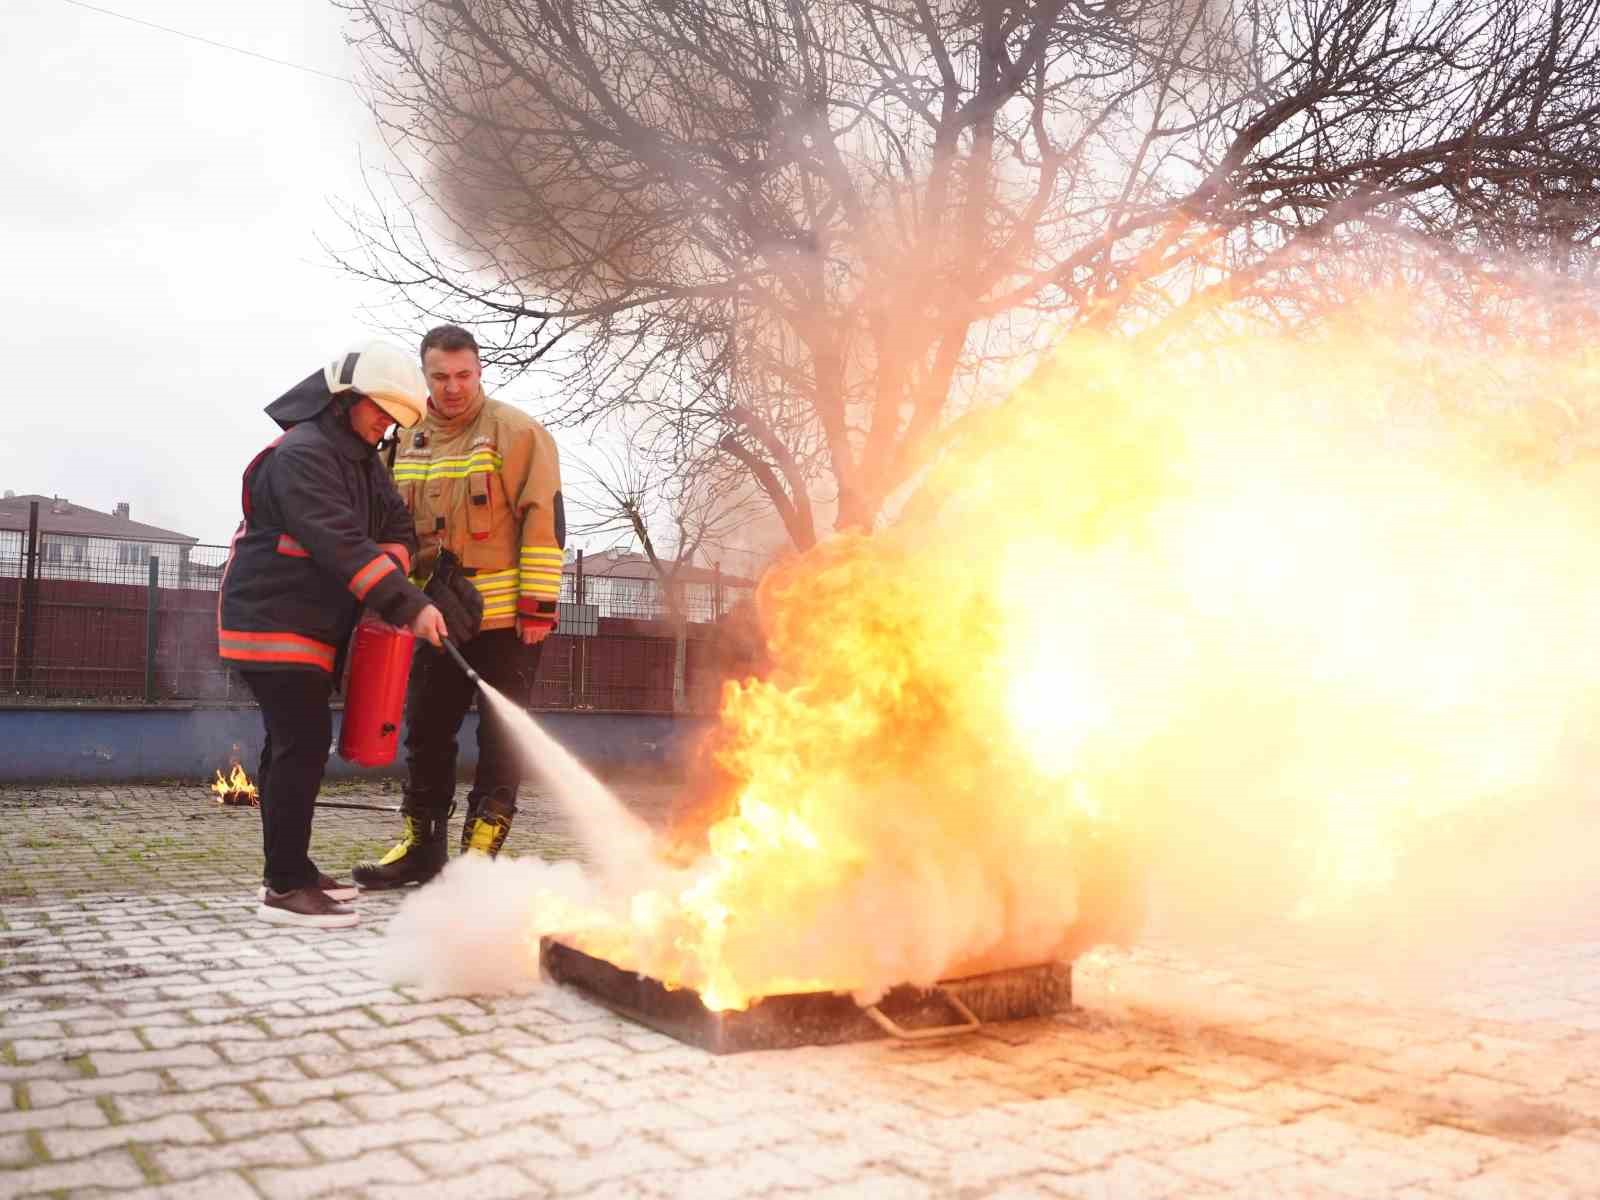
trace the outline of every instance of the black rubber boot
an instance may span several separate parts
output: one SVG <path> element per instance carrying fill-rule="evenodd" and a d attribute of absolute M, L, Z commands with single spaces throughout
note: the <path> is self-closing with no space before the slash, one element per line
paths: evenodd
<path fill-rule="evenodd" d="M 469 807 L 469 813 L 462 832 L 462 854 L 473 853 L 485 854 L 492 858 L 498 855 L 508 834 L 517 809 L 514 789 L 498 788 Z"/>
<path fill-rule="evenodd" d="M 448 857 L 447 826 L 454 804 L 441 808 L 424 808 L 408 798 L 402 804 L 403 831 L 401 840 L 378 861 L 357 864 L 351 872 L 355 883 L 366 890 L 383 890 L 428 882 L 443 869 Z"/>

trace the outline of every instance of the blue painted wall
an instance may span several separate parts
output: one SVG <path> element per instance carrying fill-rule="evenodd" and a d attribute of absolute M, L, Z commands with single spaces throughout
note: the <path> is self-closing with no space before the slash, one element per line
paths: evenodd
<path fill-rule="evenodd" d="M 235 744 L 247 771 L 254 775 L 262 741 L 260 717 L 254 707 L 174 706 L 0 708 L 0 783 L 209 779 L 218 768 L 226 769 Z M 606 770 L 645 769 L 678 770 L 711 719 L 659 714 L 578 711 L 535 714 L 546 730 L 591 768 Z M 329 777 L 399 777 L 402 763 L 384 768 L 358 768 L 332 756 L 328 770 Z M 462 728 L 460 766 L 467 774 L 475 763 L 477 713 L 469 713 Z M 335 709 L 335 740 L 341 713 Z"/>

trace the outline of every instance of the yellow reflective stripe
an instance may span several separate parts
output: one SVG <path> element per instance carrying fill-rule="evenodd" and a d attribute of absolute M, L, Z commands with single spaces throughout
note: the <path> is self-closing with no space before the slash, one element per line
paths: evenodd
<path fill-rule="evenodd" d="M 423 481 L 440 478 L 463 478 L 473 473 L 491 470 L 498 471 L 503 467 L 503 458 L 498 452 L 480 451 L 467 455 L 421 461 L 396 461 L 393 474 L 395 481 Z"/>
<path fill-rule="evenodd" d="M 558 549 L 525 547 L 521 547 L 521 556 L 524 561 L 532 559 L 558 564 L 564 561 L 563 551 Z"/>
<path fill-rule="evenodd" d="M 557 572 L 541 571 L 524 569 L 522 576 L 523 581 L 538 580 L 559 586 L 561 579 L 561 574 Z"/>
<path fill-rule="evenodd" d="M 484 600 L 483 616 L 487 618 L 513 614 L 518 585 L 516 568 L 498 571 L 480 573 L 471 577 L 471 581 Z"/>

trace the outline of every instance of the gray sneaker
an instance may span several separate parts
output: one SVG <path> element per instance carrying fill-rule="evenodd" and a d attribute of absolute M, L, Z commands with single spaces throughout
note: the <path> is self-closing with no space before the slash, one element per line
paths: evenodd
<path fill-rule="evenodd" d="M 312 928 L 331 929 L 353 927 L 359 922 L 359 916 L 354 910 L 334 901 L 316 887 L 308 886 L 280 894 L 269 889 L 257 909 L 257 918 L 272 923 Z"/>

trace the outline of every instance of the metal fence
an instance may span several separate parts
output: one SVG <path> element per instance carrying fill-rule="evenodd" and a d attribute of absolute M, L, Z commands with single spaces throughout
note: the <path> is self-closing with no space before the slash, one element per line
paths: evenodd
<path fill-rule="evenodd" d="M 0 531 L 0 703 L 91 702 L 249 701 L 248 690 L 217 654 L 216 602 L 228 547 L 212 545 L 153 546 L 35 532 Z M 744 673 L 751 666 L 723 644 L 717 624 L 709 620 L 679 631 L 661 626 L 662 607 L 646 598 L 630 608 L 619 596 L 590 592 L 588 582 L 570 574 L 563 580 L 561 632 L 547 640 L 532 700 L 536 708 L 647 711 L 711 711 L 727 675 Z M 748 589 L 731 589 L 707 600 L 703 616 L 729 611 Z"/>
<path fill-rule="evenodd" d="M 560 598 L 563 602 L 588 604 L 600 617 L 664 622 L 673 618 L 662 584 L 656 579 L 606 574 L 605 556 L 597 556 L 596 569 L 587 569 L 580 553 L 575 559 L 569 561 L 564 571 Z M 694 579 L 677 584 L 678 606 L 685 620 L 700 624 L 714 623 L 749 599 L 754 588 L 736 577 L 725 579 L 719 573 L 702 569 L 696 570 Z"/>
<path fill-rule="evenodd" d="M 0 556 L 0 690 L 18 699 L 136 701 L 239 699 L 239 686 L 217 655 L 215 595 L 228 548 L 200 545 L 150 547 L 143 543 L 131 543 L 144 556 L 141 562 L 110 539 L 85 539 L 40 532 L 31 553 L 25 538 L 16 554 L 8 542 Z"/>

